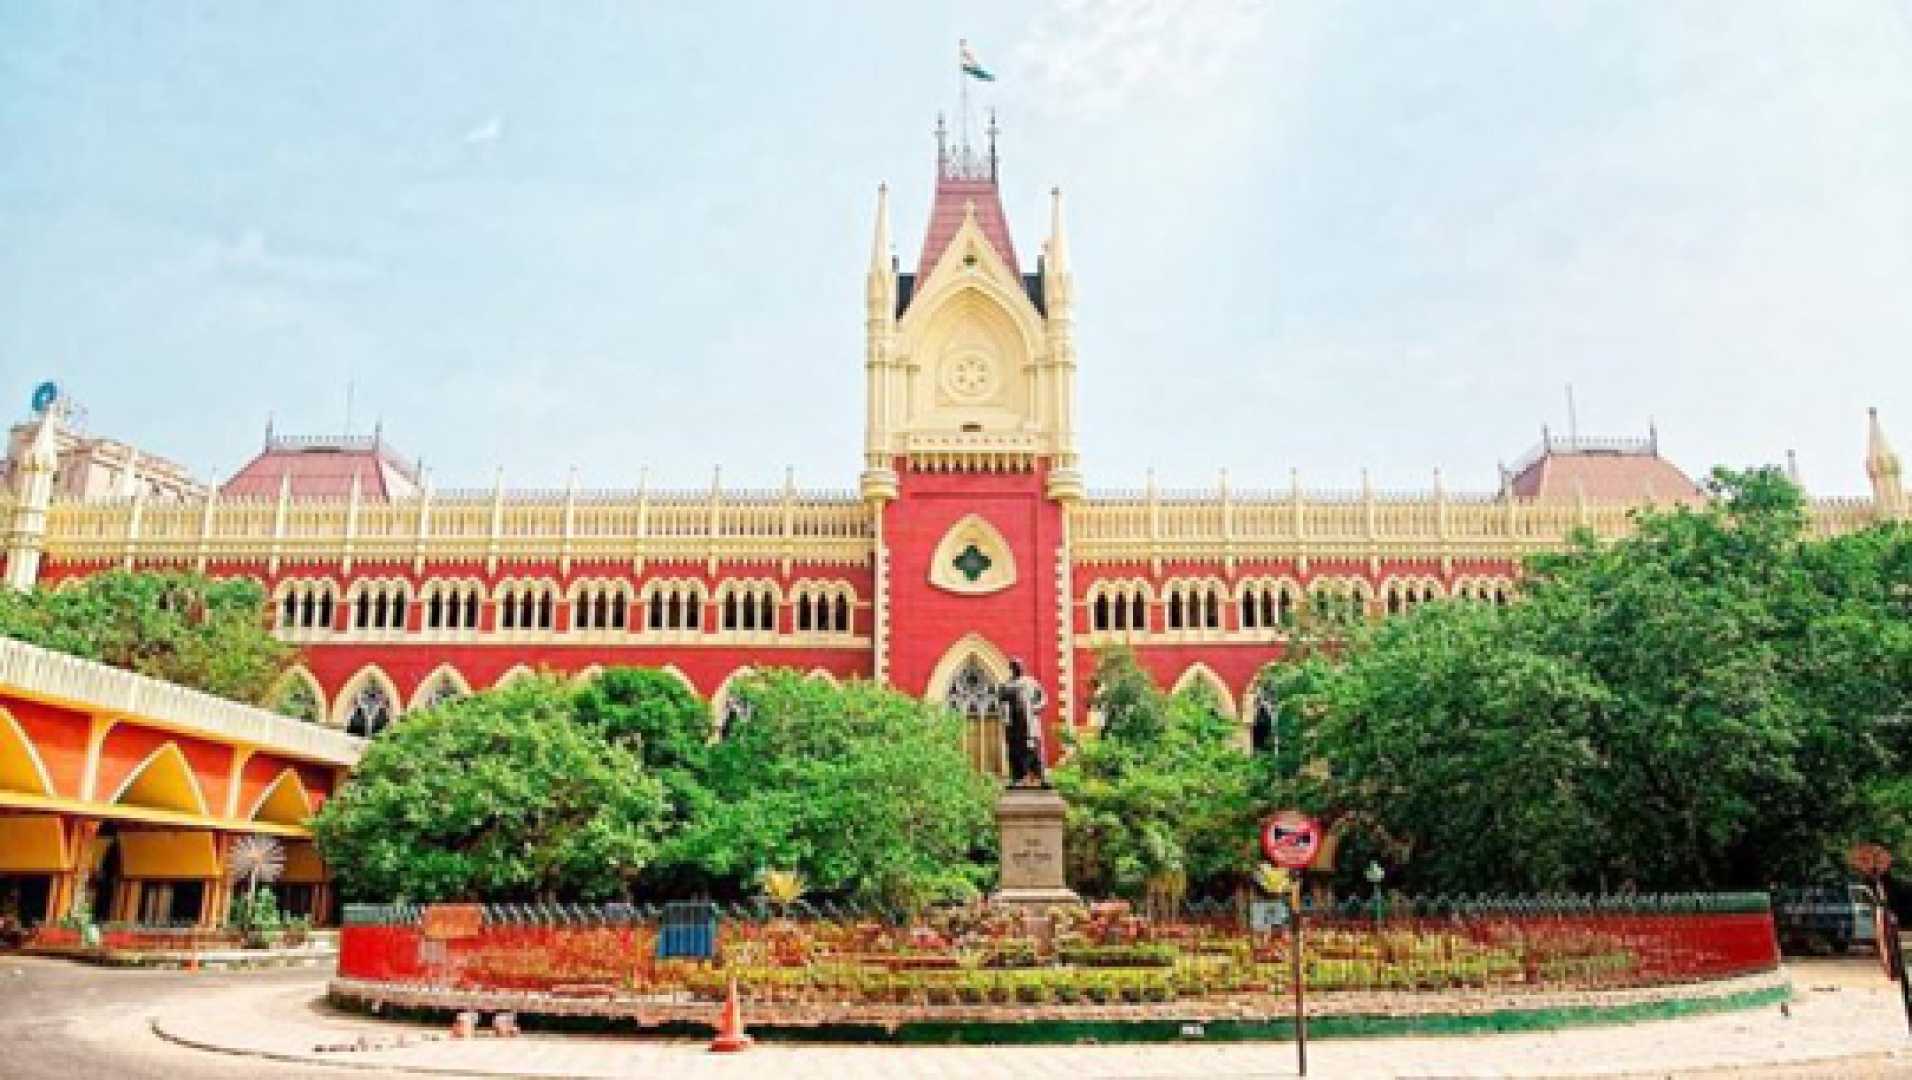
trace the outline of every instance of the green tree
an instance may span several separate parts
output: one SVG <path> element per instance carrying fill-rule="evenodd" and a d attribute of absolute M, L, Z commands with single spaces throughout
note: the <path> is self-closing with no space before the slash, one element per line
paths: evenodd
<path fill-rule="evenodd" d="M 1350 638 L 1341 664 L 1316 665 L 1299 695 L 1321 718 L 1313 747 L 1332 770 L 1323 796 L 1407 861 L 1405 885 L 1446 889 L 1753 886 L 1837 872 L 1846 845 L 1903 828 L 1905 804 L 1896 784 L 1912 762 L 1905 717 L 1912 702 L 1912 539 L 1903 527 L 1886 527 L 1832 540 L 1811 540 L 1799 492 L 1773 470 L 1716 473 L 1708 506 L 1640 514 L 1633 536 L 1606 544 L 1582 535 L 1566 553 L 1532 559 L 1522 602 L 1501 611 L 1455 602 L 1430 605 Z"/>
<path fill-rule="evenodd" d="M 0 590 L 0 635 L 119 667 L 247 703 L 262 704 L 282 673 L 294 662 L 297 651 L 274 638 L 269 629 L 264 594 L 259 584 L 248 578 L 216 579 L 189 573 L 107 571 L 58 588 L 19 592 Z"/>
<path fill-rule="evenodd" d="M 1161 882 L 1178 882 L 1195 892 L 1224 892 L 1252 867 L 1256 822 L 1266 810 L 1266 765 L 1245 753 L 1240 726 L 1202 685 L 1175 695 L 1162 694 L 1126 647 L 1106 650 L 1097 658 L 1095 708 L 1101 720 L 1100 732 L 1074 738 L 1073 752 L 1051 775 L 1068 804 L 1068 849 L 1072 884 L 1089 895 L 1117 894 L 1140 899 Z"/>
<path fill-rule="evenodd" d="M 970 896 L 986 881 L 994 784 L 967 764 L 961 748 L 961 721 L 943 708 L 860 680 L 840 686 L 787 671 L 771 671 L 743 680 L 733 688 L 741 705 L 720 742 L 710 749 L 703 781 L 711 799 L 707 812 L 690 821 L 669 849 L 674 860 L 695 867 L 733 894 L 746 894 L 765 870 L 796 870 L 815 892 L 906 907 Z"/>
<path fill-rule="evenodd" d="M 653 668 L 616 667 L 605 670 L 579 689 L 572 703 L 577 722 L 639 756 L 647 770 L 663 783 L 669 806 L 657 854 L 638 883 L 647 895 L 688 895 L 708 891 L 716 882 L 685 849 L 692 838 L 691 824 L 708 818 L 715 810 L 714 798 L 704 780 L 710 764 L 713 721 L 709 705 L 675 676 Z"/>
<path fill-rule="evenodd" d="M 668 808 L 663 785 L 646 771 L 640 752 L 573 718 L 573 692 L 552 679 L 521 679 L 502 689 L 466 697 L 407 716 L 371 742 L 354 774 L 311 823 L 322 853 L 348 898 L 470 901 L 597 900 L 630 895 L 635 878 L 654 858 Z"/>

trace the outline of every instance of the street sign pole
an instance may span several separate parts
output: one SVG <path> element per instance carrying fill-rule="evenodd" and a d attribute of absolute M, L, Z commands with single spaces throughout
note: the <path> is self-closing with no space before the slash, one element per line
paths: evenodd
<path fill-rule="evenodd" d="M 1323 833 L 1320 821 L 1297 811 L 1290 810 L 1276 813 L 1263 822 L 1260 837 L 1263 854 L 1276 866 L 1289 873 L 1292 928 L 1291 943 L 1291 973 L 1298 1070 L 1300 1076 L 1307 1076 L 1304 951 L 1305 935 L 1302 902 L 1303 876 L 1320 851 Z"/>
<path fill-rule="evenodd" d="M 1293 875 L 1291 886 L 1291 915 L 1293 927 L 1291 957 L 1291 968 L 1297 1053 L 1298 1075 L 1307 1077 L 1307 1019 L 1305 1009 L 1305 993 L 1303 960 L 1304 942 L 1304 921 L 1302 911 L 1302 872 L 1296 871 Z"/>

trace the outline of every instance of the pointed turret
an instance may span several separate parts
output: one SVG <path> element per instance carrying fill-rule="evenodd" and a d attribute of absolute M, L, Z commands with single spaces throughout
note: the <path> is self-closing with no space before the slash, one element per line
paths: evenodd
<path fill-rule="evenodd" d="M 887 191 L 887 184 L 879 184 L 876 217 L 871 255 L 867 275 L 868 315 L 873 320 L 893 320 L 895 315 L 897 283 L 892 248 Z"/>
<path fill-rule="evenodd" d="M 1907 502 L 1899 459 L 1887 441 L 1875 407 L 1869 410 L 1869 420 L 1866 471 L 1872 486 L 1875 515 L 1885 520 L 1897 520 L 1907 516 Z"/>
<path fill-rule="evenodd" d="M 1059 188 L 1052 188 L 1052 219 L 1050 236 L 1045 246 L 1046 250 L 1042 270 L 1045 308 L 1052 319 L 1060 315 L 1066 318 L 1073 301 L 1073 277 L 1062 211 L 1062 197 Z"/>
<path fill-rule="evenodd" d="M 925 282 L 972 210 L 978 226 L 994 252 L 1015 275 L 1020 273 L 999 193 L 995 139 L 998 130 L 992 117 L 989 129 L 990 145 L 988 156 L 979 155 L 966 144 L 949 148 L 946 132 L 939 118 L 937 179 L 925 242 L 918 264 L 917 280 Z"/>
<path fill-rule="evenodd" d="M 14 480 L 17 499 L 12 527 L 7 538 L 6 583 L 21 592 L 32 589 L 37 579 L 46 536 L 46 522 L 59 466 L 59 409 L 56 403 L 43 412 L 32 437 L 15 467 Z"/>

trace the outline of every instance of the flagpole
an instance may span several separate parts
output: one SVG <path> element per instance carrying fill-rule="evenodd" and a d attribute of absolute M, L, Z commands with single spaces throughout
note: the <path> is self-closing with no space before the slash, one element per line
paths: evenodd
<path fill-rule="evenodd" d="M 970 148 L 970 123 L 968 85 L 970 80 L 963 68 L 963 57 L 962 48 L 966 42 L 959 39 L 959 60 L 958 71 L 959 93 L 959 107 L 961 115 L 961 153 L 967 155 Z"/>

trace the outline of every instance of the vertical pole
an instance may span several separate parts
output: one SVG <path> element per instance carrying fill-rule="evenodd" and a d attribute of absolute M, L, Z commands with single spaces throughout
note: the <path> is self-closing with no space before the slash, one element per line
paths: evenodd
<path fill-rule="evenodd" d="M 1912 1032 L 1912 973 L 1908 973 L 1905 964 L 1898 920 L 1888 905 L 1885 909 L 1884 927 L 1888 938 L 1886 945 L 1887 953 L 1893 976 L 1899 984 L 1902 1002 L 1909 1032 Z M 1881 903 L 1886 899 L 1882 881 L 1880 891 Z"/>
<path fill-rule="evenodd" d="M 1302 957 L 1304 949 L 1304 922 L 1302 908 L 1302 885 L 1303 871 L 1295 870 L 1291 885 L 1291 901 L 1293 925 L 1293 946 L 1291 950 L 1291 974 L 1296 1036 L 1298 1075 L 1305 1077 L 1307 1073 L 1307 1023 L 1304 999 L 1304 971 Z"/>

